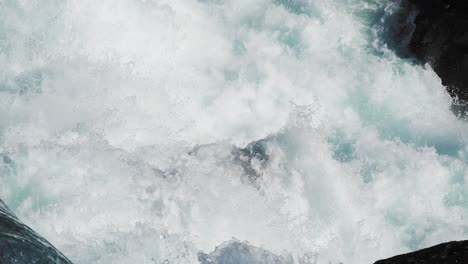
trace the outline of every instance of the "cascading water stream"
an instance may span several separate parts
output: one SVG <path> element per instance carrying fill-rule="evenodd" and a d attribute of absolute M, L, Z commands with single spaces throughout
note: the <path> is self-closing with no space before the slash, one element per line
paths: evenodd
<path fill-rule="evenodd" d="M 0 0 L 0 197 L 23 222 L 41 234 L 75 263 L 199 263 L 200 251 L 208 253 L 227 241 L 246 241 L 256 247 L 252 254 L 284 256 L 285 261 L 301 263 L 370 263 L 378 259 L 450 240 L 467 238 L 468 185 L 465 179 L 468 171 L 468 124 L 450 112 L 451 99 L 435 73 L 428 67 L 418 66 L 397 57 L 384 43 L 384 23 L 396 3 L 382 0 L 99 0 Z"/>

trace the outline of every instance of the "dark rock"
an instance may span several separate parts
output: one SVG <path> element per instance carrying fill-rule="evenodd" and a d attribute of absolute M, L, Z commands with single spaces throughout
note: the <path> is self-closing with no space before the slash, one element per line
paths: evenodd
<path fill-rule="evenodd" d="M 397 17 L 391 20 L 388 27 L 397 28 L 393 30 L 393 40 L 389 41 L 391 47 L 394 45 L 398 55 L 405 57 L 412 57 L 422 64 L 429 63 L 447 88 L 452 97 L 460 100 L 462 106 L 468 99 L 468 1 L 464 0 L 402 0 Z M 393 43 L 407 45 L 406 49 Z M 410 34 L 410 40 L 406 41 L 408 34 Z"/>
<path fill-rule="evenodd" d="M 415 19 L 418 14 L 417 8 L 407 0 L 403 0 L 398 4 L 392 4 L 383 19 L 385 23 L 384 27 L 382 28 L 381 37 L 390 49 L 392 49 L 399 56 L 405 58 L 411 58 L 415 56 L 410 49 L 410 43 L 416 27 L 415 23 Z"/>
<path fill-rule="evenodd" d="M 267 139 L 263 139 L 249 143 L 245 148 L 235 148 L 232 152 L 234 158 L 234 162 L 240 165 L 244 172 L 244 174 L 251 183 L 254 183 L 261 174 L 256 167 L 254 163 L 257 162 L 263 169 L 267 163 L 270 158 L 267 152 L 266 146 L 267 144 Z"/>
<path fill-rule="evenodd" d="M 468 263 L 468 241 L 455 241 L 441 244 L 435 246 L 410 253 L 397 256 L 384 260 L 380 260 L 374 263 L 377 264 L 455 264 Z"/>
<path fill-rule="evenodd" d="M 452 96 L 457 96 L 461 99 L 468 100 L 468 1 L 462 0 L 409 0 L 419 11 L 415 21 L 416 28 L 413 34 L 410 44 L 410 48 L 419 60 L 430 64 L 441 78 L 444 85 L 448 86 Z"/>
<path fill-rule="evenodd" d="M 244 242 L 242 242 L 235 240 L 224 243 L 215 249 L 215 251 L 210 254 L 200 253 L 198 255 L 198 259 L 201 264 L 273 264 L 294 264 L 292 257 L 290 255 L 284 256 L 280 255 L 276 255 L 266 250 L 260 248 L 254 247 Z"/>
<path fill-rule="evenodd" d="M 251 142 L 243 148 L 231 145 L 228 145 L 230 152 L 225 152 L 226 143 L 214 143 L 195 146 L 186 154 L 193 156 L 200 156 L 207 152 L 218 153 L 218 158 L 222 158 L 221 156 L 225 155 L 224 158 L 228 159 L 234 164 L 239 166 L 242 171 L 242 182 L 248 184 L 252 184 L 257 187 L 257 180 L 261 177 L 263 169 L 267 166 L 270 158 L 267 152 L 268 141 L 271 137 L 266 137 L 266 138 Z"/>
<path fill-rule="evenodd" d="M 16 216 L 10 211 L 4 203 L 0 199 L 0 263 L 5 264 L 15 263 L 16 264 L 71 264 L 71 261 L 69 260 L 60 252 L 48 242 L 28 227 L 20 222 Z"/>

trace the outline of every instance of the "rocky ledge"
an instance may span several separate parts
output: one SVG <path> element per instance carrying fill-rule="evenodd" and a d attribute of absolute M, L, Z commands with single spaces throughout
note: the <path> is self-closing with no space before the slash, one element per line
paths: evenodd
<path fill-rule="evenodd" d="M 392 42 L 404 42 L 406 51 L 399 53 L 405 57 L 412 57 L 422 64 L 429 63 L 441 79 L 443 84 L 447 87 L 449 93 L 462 104 L 468 102 L 468 1 L 464 0 L 401 0 L 401 9 L 399 13 L 400 18 L 396 21 L 407 21 L 406 25 L 399 25 L 399 30 L 395 31 Z M 395 27 L 394 24 L 389 27 Z"/>
<path fill-rule="evenodd" d="M 66 257 L 53 246 L 43 238 L 27 226 L 21 223 L 18 219 L 7 207 L 0 199 L 0 264 L 73 264 Z"/>
<path fill-rule="evenodd" d="M 376 261 L 374 264 L 457 264 L 468 263 L 468 241 L 454 241 L 450 242 L 441 244 L 435 246 L 410 253 L 397 256 L 388 259 Z"/>

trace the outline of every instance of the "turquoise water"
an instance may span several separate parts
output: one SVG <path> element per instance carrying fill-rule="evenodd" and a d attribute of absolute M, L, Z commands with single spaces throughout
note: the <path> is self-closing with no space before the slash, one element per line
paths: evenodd
<path fill-rule="evenodd" d="M 317 263 L 369 263 L 378 259 L 443 242 L 467 237 L 468 187 L 466 182 L 468 151 L 468 124 L 450 112 L 451 99 L 430 67 L 416 66 L 395 56 L 382 40 L 383 22 L 394 9 L 385 1 L 325 0 L 266 1 L 262 0 L 184 0 L 22 1 L 4 0 L 0 5 L 0 196 L 23 221 L 44 236 L 75 263 L 197 263 L 198 251 L 211 252 L 216 246 L 234 238 L 277 254 L 288 253 L 298 262 L 303 255 L 317 256 Z M 264 138 L 266 162 L 256 156 L 241 163 L 235 155 L 237 149 Z M 246 180 L 246 171 L 259 176 L 254 181 Z"/>

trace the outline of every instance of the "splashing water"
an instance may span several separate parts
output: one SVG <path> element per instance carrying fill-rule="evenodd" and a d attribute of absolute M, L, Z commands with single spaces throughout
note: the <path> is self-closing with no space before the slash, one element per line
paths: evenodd
<path fill-rule="evenodd" d="M 468 186 L 466 182 L 468 154 L 468 124 L 450 112 L 451 100 L 435 73 L 428 67 L 416 66 L 395 56 L 382 42 L 383 22 L 395 3 L 375 0 L 105 0 L 101 1 L 81 0 L 2 0 L 0 8 L 0 196 L 24 222 L 40 233 L 76 263 L 197 263 L 198 251 L 211 252 L 224 242 L 235 238 L 278 255 L 285 253 L 297 262 L 305 255 L 313 256 L 317 263 L 368 263 L 381 258 L 450 240 L 467 238 L 468 233 Z"/>

